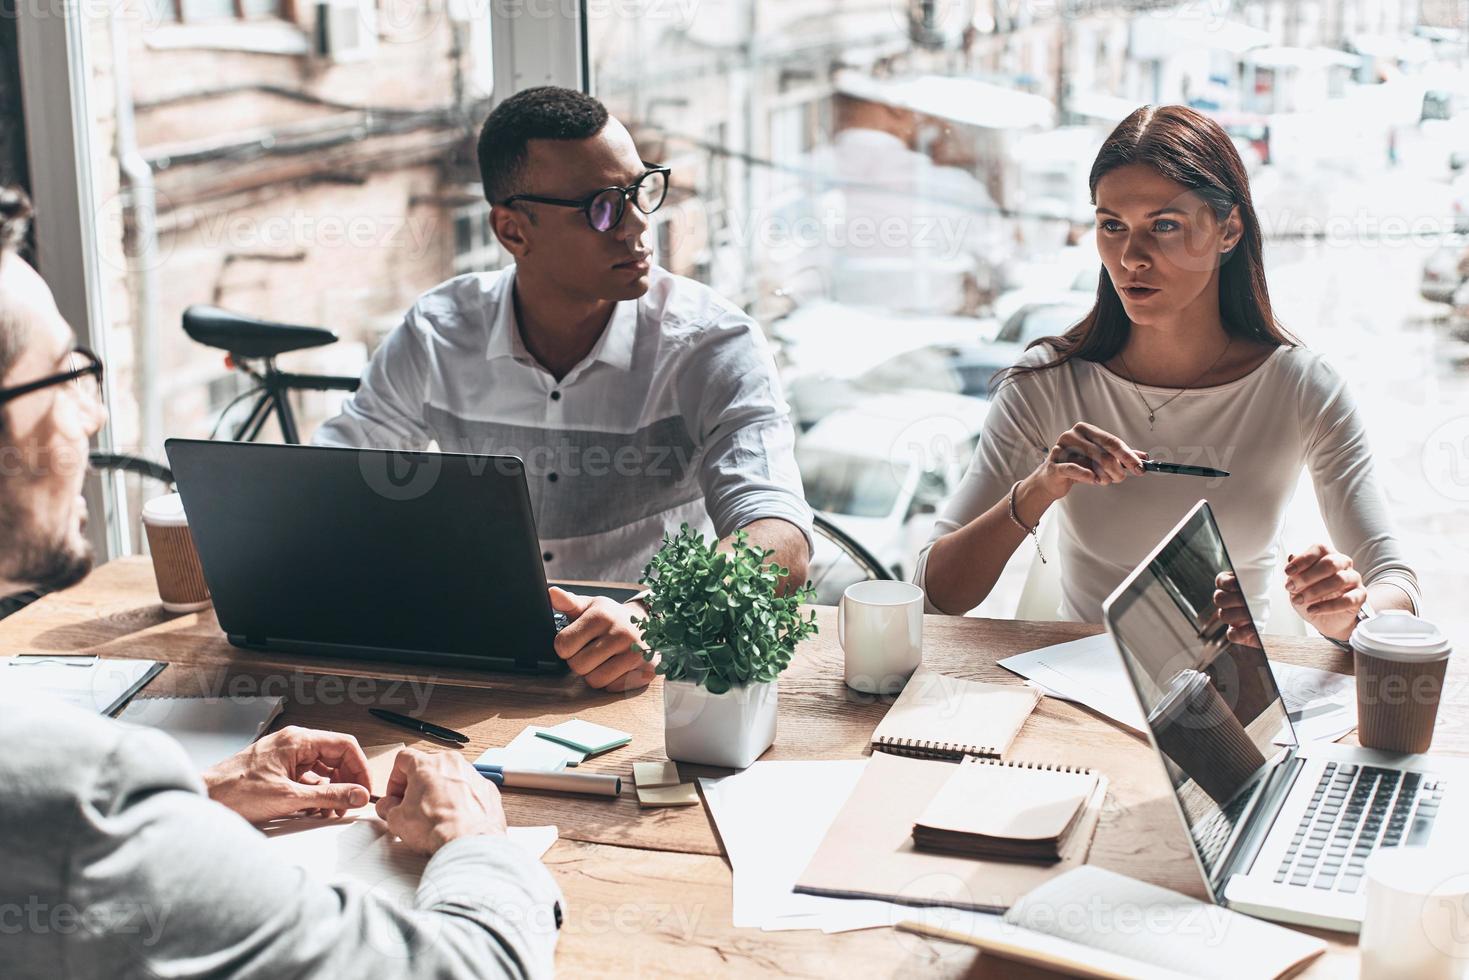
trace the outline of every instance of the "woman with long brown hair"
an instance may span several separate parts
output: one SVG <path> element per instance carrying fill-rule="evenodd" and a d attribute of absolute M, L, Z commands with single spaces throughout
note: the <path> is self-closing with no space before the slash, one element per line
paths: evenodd
<path fill-rule="evenodd" d="M 1391 532 L 1359 414 L 1339 375 L 1282 329 L 1272 312 L 1263 266 L 1261 234 L 1243 165 L 1227 134 L 1208 117 L 1184 106 L 1141 107 L 1113 130 L 1089 175 L 1102 268 L 1095 307 L 1066 334 L 1036 341 L 995 390 L 981 442 L 961 487 L 946 506 L 914 577 L 927 593 L 931 611 L 961 614 L 986 598 L 1011 555 L 1052 507 L 1058 508 L 1060 552 L 1043 558 L 1061 563 L 1061 618 L 1100 623 L 1101 602 L 1201 495 L 1210 500 L 1238 573 L 1221 599 L 1227 621 L 1244 624 L 1244 601 L 1263 623 L 1283 516 L 1303 466 L 1308 467 L 1333 545 L 1320 544 L 1286 557 L 1285 585 L 1296 611 L 1323 634 L 1339 641 L 1349 637 L 1364 607 L 1417 609 L 1418 584 Z M 1146 459 L 1213 467 L 1232 475 L 1210 479 L 1145 472 Z"/>

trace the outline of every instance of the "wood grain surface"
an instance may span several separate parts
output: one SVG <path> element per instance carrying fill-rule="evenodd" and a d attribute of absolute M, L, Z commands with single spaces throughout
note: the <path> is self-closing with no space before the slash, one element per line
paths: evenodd
<path fill-rule="evenodd" d="M 630 773 L 634 762 L 663 759 L 661 680 L 640 693 L 612 695 L 590 690 L 575 676 L 550 678 L 239 650 L 227 644 L 210 610 L 177 616 L 162 611 L 146 558 L 109 562 L 74 589 L 51 595 L 0 623 L 0 654 L 88 652 L 170 663 L 143 696 L 281 694 L 288 700 L 279 725 L 294 724 L 353 733 L 363 744 L 397 741 L 454 751 L 372 718 L 366 708 L 381 705 L 457 729 L 471 736 L 466 757 L 508 742 L 528 724 L 550 724 L 574 716 L 629 731 L 632 744 L 583 763 L 586 771 Z M 968 949 L 887 929 L 840 935 L 734 929 L 730 924 L 730 876 L 715 829 L 703 806 L 640 810 L 629 778 L 619 800 L 509 791 L 504 799 L 511 824 L 557 824 L 563 838 L 546 857 L 569 899 L 570 909 L 557 960 L 566 975 L 691 975 L 725 970 L 793 976 L 898 975 L 1048 976 Z M 1112 787 L 1090 858 L 1099 865 L 1201 897 L 1202 888 L 1162 770 L 1144 741 L 1078 706 L 1045 697 L 1022 729 L 1007 757 L 1087 765 L 1108 774 Z M 779 735 L 764 759 L 855 759 L 866 754 L 869 737 L 891 701 L 846 689 L 832 608 L 819 608 L 820 633 L 804 643 L 790 669 L 780 679 Z M 1003 683 L 1021 682 L 995 663 L 1005 656 L 1094 633 L 1088 626 L 931 616 L 924 623 L 924 663 L 944 674 Z M 1433 749 L 1462 755 L 1469 750 L 1464 669 L 1453 663 Z M 1322 640 L 1271 638 L 1271 657 L 1350 674 L 1352 658 Z M 1355 974 L 1355 937 L 1323 932 L 1333 947 L 1307 976 Z M 727 770 L 681 765 L 685 777 L 726 774 Z"/>

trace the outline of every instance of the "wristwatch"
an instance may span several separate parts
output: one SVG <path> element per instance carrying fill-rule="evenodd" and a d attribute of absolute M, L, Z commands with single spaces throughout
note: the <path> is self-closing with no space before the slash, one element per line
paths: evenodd
<path fill-rule="evenodd" d="M 1377 615 L 1371 606 L 1369 601 L 1364 600 L 1363 605 L 1359 608 L 1354 626 L 1354 631 L 1357 626 L 1373 618 Z M 1339 640 L 1332 638 L 1328 638 L 1336 645 L 1345 651 L 1351 651 L 1352 647 L 1348 641 Z"/>

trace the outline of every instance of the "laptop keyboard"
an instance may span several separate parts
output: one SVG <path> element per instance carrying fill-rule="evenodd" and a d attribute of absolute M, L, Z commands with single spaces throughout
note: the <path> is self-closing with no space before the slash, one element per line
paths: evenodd
<path fill-rule="evenodd" d="M 1445 780 L 1432 774 L 1328 762 L 1273 880 L 1278 883 L 1356 894 L 1361 889 L 1366 859 L 1375 848 L 1426 844 L 1444 792 Z"/>

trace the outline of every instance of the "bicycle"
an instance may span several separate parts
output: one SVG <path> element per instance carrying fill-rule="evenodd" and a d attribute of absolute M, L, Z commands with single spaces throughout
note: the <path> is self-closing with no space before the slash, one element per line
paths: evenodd
<path fill-rule="evenodd" d="M 256 442 L 269 419 L 275 415 L 285 444 L 301 443 L 295 413 L 289 398 L 292 391 L 356 391 L 361 383 L 358 377 L 303 374 L 279 371 L 275 359 L 283 353 L 331 345 L 339 339 L 335 333 L 323 328 L 262 320 L 202 304 L 186 308 L 182 320 L 183 330 L 198 343 L 227 352 L 226 364 L 249 375 L 257 384 L 240 395 L 221 412 L 220 425 L 234 406 L 252 396 L 257 399 L 247 418 L 233 430 L 232 441 Z M 894 580 L 894 574 L 866 547 L 820 514 L 815 514 L 813 530 L 849 559 L 865 579 Z M 172 474 L 165 466 L 135 457 L 94 455 L 103 468 L 123 469 L 172 484 Z"/>

